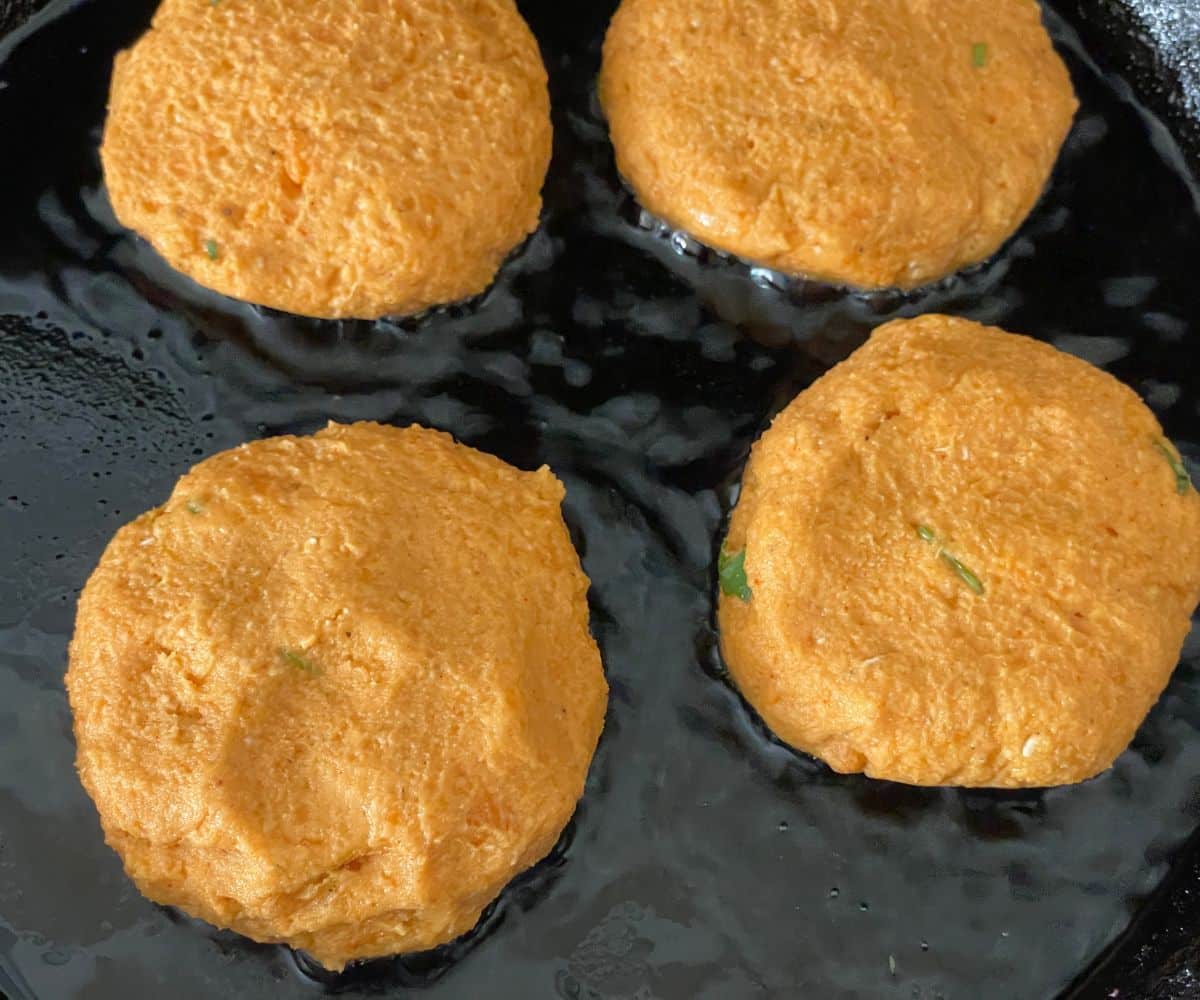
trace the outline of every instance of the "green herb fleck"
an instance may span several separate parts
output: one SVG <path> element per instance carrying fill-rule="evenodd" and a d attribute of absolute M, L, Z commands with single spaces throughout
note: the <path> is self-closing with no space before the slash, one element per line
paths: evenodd
<path fill-rule="evenodd" d="M 985 588 L 980 578 L 957 558 L 944 550 L 938 537 L 934 531 L 926 525 L 918 524 L 915 528 L 916 533 L 923 541 L 936 547 L 938 557 L 954 570 L 961 580 L 977 595 L 982 595 Z"/>
<path fill-rule="evenodd" d="M 193 500 L 189 500 L 186 504 L 186 508 L 188 512 L 194 515 L 197 515 L 202 513 L 204 509 L 202 505 L 197 501 Z"/>
<path fill-rule="evenodd" d="M 723 546 L 718 557 L 718 574 L 721 591 L 728 596 L 736 597 L 744 602 L 748 602 L 752 595 L 747 579 L 745 568 L 745 549 L 733 554 L 728 554 Z"/>
<path fill-rule="evenodd" d="M 314 676 L 319 675 L 321 671 L 311 660 L 299 653 L 291 649 L 281 647 L 278 651 L 280 658 L 286 663 L 291 666 Z"/>
<path fill-rule="evenodd" d="M 940 558 L 948 564 L 965 584 L 977 595 L 983 595 L 984 587 L 977 575 L 956 558 L 942 550 L 939 554 Z"/>
<path fill-rule="evenodd" d="M 209 239 L 204 242 L 204 249 L 209 259 L 214 261 L 218 259 L 219 251 L 217 242 L 213 239 Z"/>
<path fill-rule="evenodd" d="M 1166 439 L 1154 439 L 1154 446 L 1166 459 L 1174 473 L 1177 493 L 1183 495 L 1187 493 L 1192 484 L 1189 474 L 1180 457 L 1166 441 Z"/>
<path fill-rule="evenodd" d="M 975 42 L 971 48 L 971 57 L 972 65 L 976 68 L 982 68 L 987 64 L 989 53 L 987 42 Z"/>

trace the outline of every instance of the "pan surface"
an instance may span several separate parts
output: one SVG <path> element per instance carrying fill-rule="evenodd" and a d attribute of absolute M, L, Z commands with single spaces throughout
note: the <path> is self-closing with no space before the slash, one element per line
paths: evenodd
<path fill-rule="evenodd" d="M 12 1000 L 399 995 L 514 998 L 991 997 L 1190 995 L 1184 894 L 1200 884 L 1192 854 L 1184 854 L 1170 887 L 1148 899 L 1200 822 L 1200 635 L 1194 632 L 1168 691 L 1112 771 L 1076 787 L 1016 792 L 913 788 L 842 775 L 773 741 L 724 677 L 713 630 L 715 548 L 751 443 L 776 410 L 888 319 L 936 309 L 1036 335 L 1106 368 L 1141 393 L 1187 458 L 1200 459 L 1200 369 L 1190 324 L 1200 311 L 1200 192 L 1171 133 L 1085 52 L 1104 31 L 1065 2 L 1046 12 L 1083 104 L 1049 190 L 1017 237 L 983 267 L 914 294 L 861 294 L 785 280 L 706 251 L 644 217 L 619 183 L 593 91 L 609 4 L 522 3 L 550 70 L 556 136 L 542 225 L 481 299 L 408 321 L 317 322 L 236 303 L 190 284 L 112 219 L 96 157 L 112 56 L 146 28 L 154 0 L 57 0 L 0 47 L 0 877 L 0 994 Z M 258 436 L 314 430 L 330 419 L 426 423 L 527 469 L 548 463 L 567 485 L 565 512 L 592 582 L 593 625 L 613 688 L 606 728 L 579 811 L 551 858 L 517 881 L 469 937 L 446 948 L 326 975 L 283 948 L 255 945 L 146 902 L 125 877 L 77 780 L 62 676 L 77 594 L 115 528 L 165 498 L 176 477 L 202 457 Z M 1137 920 L 1109 961 L 1095 962 L 1136 915 Z M 1177 952 L 1170 970 L 1152 968 L 1158 952 Z"/>

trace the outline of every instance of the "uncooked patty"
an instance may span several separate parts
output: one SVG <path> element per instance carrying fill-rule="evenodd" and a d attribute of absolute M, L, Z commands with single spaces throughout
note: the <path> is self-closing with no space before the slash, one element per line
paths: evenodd
<path fill-rule="evenodd" d="M 864 346 L 795 399 L 755 444 L 724 547 L 719 619 L 724 657 L 744 696 L 783 741 L 826 760 L 834 769 L 920 785 L 1041 786 L 1079 781 L 1107 768 L 1129 742 L 1176 665 L 1200 591 L 1200 502 L 1156 420 L 1135 393 L 1098 369 L 1040 342 L 960 319 L 933 315 L 885 324 Z"/>
<path fill-rule="evenodd" d="M 599 654 L 588 630 L 587 583 L 561 517 L 562 486 L 547 469 L 524 473 L 433 431 L 360 424 L 331 427 L 313 436 L 270 438 L 215 455 L 183 477 L 166 503 L 118 531 L 81 596 L 67 679 L 83 783 L 95 801 L 107 840 L 145 895 L 261 941 L 286 941 L 336 969 L 350 959 L 426 949 L 468 931 L 507 881 L 548 853 L 575 808 L 603 722 L 607 694 Z"/>
<path fill-rule="evenodd" d="M 536 43 L 511 0 L 164 0 L 148 33 L 116 60 L 101 155 L 109 195 L 119 220 L 148 239 L 170 264 L 209 288 L 248 301 L 313 316 L 371 318 L 459 300 L 485 290 L 508 253 L 536 227 L 551 141 L 546 75 Z"/>
<path fill-rule="evenodd" d="M 990 256 L 1021 224 L 1044 187 L 1077 105 L 1067 72 L 1052 46 L 1032 0 L 624 0 L 609 29 L 604 47 L 601 93 L 619 168 L 645 208 L 715 247 L 790 273 L 863 287 L 916 286 Z"/>

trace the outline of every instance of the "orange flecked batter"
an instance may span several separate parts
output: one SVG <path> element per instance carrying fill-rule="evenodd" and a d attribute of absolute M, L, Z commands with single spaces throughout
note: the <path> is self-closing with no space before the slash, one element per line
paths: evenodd
<path fill-rule="evenodd" d="M 601 93 L 619 168 L 646 209 L 718 248 L 786 272 L 863 287 L 916 286 L 988 257 L 1020 226 L 1044 187 L 1077 105 L 1069 78 L 1044 29 L 1033 0 L 623 0 L 605 38 Z"/>
<path fill-rule="evenodd" d="M 486 289 L 506 255 L 538 224 L 541 185 L 550 158 L 551 134 L 546 75 L 535 40 L 510 0 L 164 0 L 148 33 L 116 60 L 101 154 L 109 196 L 119 220 L 148 239 L 171 265 L 209 288 L 248 301 L 312 316 L 373 318 L 460 300 Z"/>
<path fill-rule="evenodd" d="M 107 839 L 145 895 L 261 941 L 286 941 L 334 969 L 353 959 L 431 948 L 469 930 L 507 881 L 548 853 L 575 809 L 603 723 L 607 690 L 596 645 L 589 633 L 586 580 L 560 514 L 563 487 L 546 468 L 527 474 L 430 430 L 359 424 L 331 427 L 313 436 L 270 438 L 216 455 L 185 474 L 166 503 L 118 531 L 82 594 L 67 678 L 82 781 L 96 803 Z"/>
<path fill-rule="evenodd" d="M 718 607 L 723 653 L 737 685 L 779 738 L 828 762 L 834 769 L 919 785 L 1042 786 L 1080 781 L 1111 766 L 1157 699 L 1175 666 L 1200 593 L 1200 496 L 1175 473 L 1159 423 L 1134 392 L 1100 370 L 1042 343 L 960 319 L 931 315 L 879 327 L 866 345 L 793 400 L 754 446 L 724 548 L 727 556 L 743 552 L 749 601 L 723 593 Z"/>

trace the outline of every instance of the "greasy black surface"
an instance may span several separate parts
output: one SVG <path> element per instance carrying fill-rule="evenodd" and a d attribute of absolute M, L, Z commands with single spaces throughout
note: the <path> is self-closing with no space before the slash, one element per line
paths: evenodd
<path fill-rule="evenodd" d="M 1163 15 L 1164 0 L 1062 0 L 1061 9 L 1074 24 L 1085 47 L 1109 69 L 1117 71 L 1129 81 L 1142 103 L 1167 124 L 1195 165 L 1200 163 L 1200 119 L 1197 115 L 1200 94 L 1189 93 L 1177 61 L 1190 51 L 1194 55 L 1200 51 L 1200 18 L 1195 0 L 1165 0 L 1168 5 L 1175 5 L 1181 15 L 1191 5 L 1193 12 L 1190 19 L 1179 16 L 1174 23 L 1180 36 L 1171 39 L 1171 52 L 1156 48 L 1153 34 L 1147 31 L 1146 23 Z M 1193 76 L 1190 84 L 1193 91 L 1197 85 Z"/>
<path fill-rule="evenodd" d="M 1167 694 L 1112 772 L 1078 787 L 1023 793 L 916 789 L 839 775 L 770 741 L 720 674 L 712 631 L 712 559 L 730 494 L 750 444 L 772 412 L 890 316 L 942 309 L 1040 335 L 1109 369 L 1141 391 L 1187 456 L 1200 457 L 1200 378 L 1189 324 L 1200 306 L 1198 195 L 1168 137 L 1098 75 L 1059 25 L 1083 107 L 1050 191 L 1018 238 L 978 272 L 917 296 L 856 296 L 817 286 L 772 287 L 772 278 L 660 235 L 619 187 L 591 91 L 608 5 L 524 4 L 550 68 L 557 130 L 544 225 L 481 300 L 416 321 L 368 324 L 308 321 L 233 303 L 184 281 L 111 220 L 95 157 L 111 54 L 145 26 L 152 0 L 91 0 L 0 51 L 0 803 L 0 993 L 15 998 L 258 997 L 398 993 L 411 984 L 430 997 L 727 998 L 762 996 L 1034 997 L 1051 995 L 1078 977 L 1130 920 L 1200 819 L 1200 644 L 1194 636 Z M 593 584 L 594 624 L 613 687 L 607 727 L 579 813 L 553 858 L 519 881 L 468 941 L 439 953 L 371 965 L 315 983 L 285 949 L 251 945 L 146 903 L 125 879 L 75 778 L 62 677 L 76 594 L 115 527 L 164 498 L 175 478 L 201 456 L 263 434 L 313 430 L 329 418 L 427 422 L 526 468 L 548 462 L 569 487 L 565 509 Z M 1190 855 L 1155 904 L 1142 908 L 1125 947 L 1079 988 L 1082 996 L 1186 996 L 1195 986 L 1188 888 L 1200 879 Z"/>

